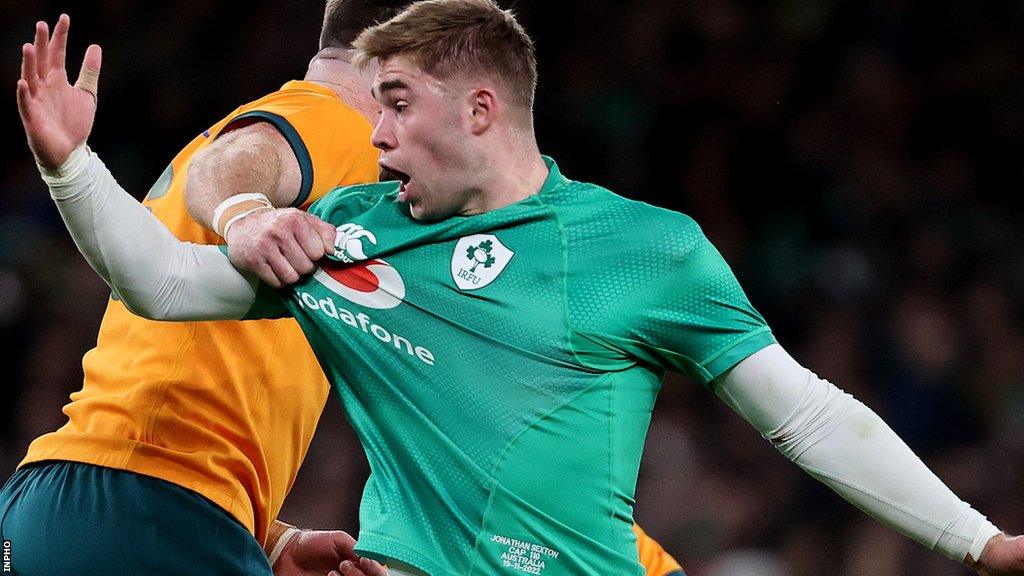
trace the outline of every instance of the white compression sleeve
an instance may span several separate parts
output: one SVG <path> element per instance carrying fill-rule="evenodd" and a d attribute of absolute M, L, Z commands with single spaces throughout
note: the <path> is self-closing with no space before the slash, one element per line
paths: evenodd
<path fill-rule="evenodd" d="M 84 145 L 74 151 L 65 163 L 55 170 L 39 169 L 69 231 L 79 249 L 89 263 L 131 311 L 144 317 L 161 320 L 206 320 L 243 318 L 255 299 L 257 281 L 241 274 L 217 247 L 181 242 L 146 208 L 121 188 L 101 160 Z"/>
<path fill-rule="evenodd" d="M 968 555 L 977 560 L 989 539 L 1000 531 L 982 515 L 957 497 L 874 412 L 848 394 L 802 367 L 778 345 L 772 345 L 741 362 L 715 384 L 715 392 L 732 408 L 755 427 L 788 458 L 863 511 L 906 535 L 954 560 L 963 561 Z"/>

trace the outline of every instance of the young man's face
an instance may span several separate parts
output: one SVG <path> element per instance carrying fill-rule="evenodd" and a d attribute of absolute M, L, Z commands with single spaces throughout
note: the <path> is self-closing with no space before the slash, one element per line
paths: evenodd
<path fill-rule="evenodd" d="M 472 134 L 468 127 L 468 111 L 458 93 L 457 83 L 444 83 L 422 70 L 408 56 L 398 55 L 381 62 L 373 83 L 372 93 L 383 108 L 372 136 L 373 145 L 381 150 L 380 163 L 384 170 L 393 174 L 403 181 L 399 199 L 408 203 L 413 218 L 425 220 L 437 220 L 456 214 L 464 207 L 474 191 L 472 185 L 474 160 Z"/>

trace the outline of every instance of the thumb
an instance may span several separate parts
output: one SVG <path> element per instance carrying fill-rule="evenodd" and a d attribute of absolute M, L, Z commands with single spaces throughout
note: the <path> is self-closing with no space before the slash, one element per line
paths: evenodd
<path fill-rule="evenodd" d="M 310 215 L 309 223 L 322 239 L 327 254 L 334 254 L 334 249 L 335 241 L 337 237 L 337 230 L 335 226 L 315 216 Z"/>
<path fill-rule="evenodd" d="M 88 47 L 76 82 L 75 87 L 90 93 L 96 99 L 98 94 L 98 84 L 100 71 L 102 63 L 102 50 L 99 45 L 93 44 Z"/>
<path fill-rule="evenodd" d="M 335 551 L 340 557 L 348 559 L 357 559 L 354 549 L 355 548 L 356 540 L 349 534 L 343 531 L 332 531 L 332 538 Z"/>

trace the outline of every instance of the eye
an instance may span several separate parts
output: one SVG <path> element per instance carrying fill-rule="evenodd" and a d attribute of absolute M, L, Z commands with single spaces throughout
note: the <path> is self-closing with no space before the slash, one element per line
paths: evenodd
<path fill-rule="evenodd" d="M 404 101 L 397 101 L 393 106 L 393 107 L 396 111 L 397 112 L 401 113 L 402 112 L 408 107 L 408 103 Z"/>

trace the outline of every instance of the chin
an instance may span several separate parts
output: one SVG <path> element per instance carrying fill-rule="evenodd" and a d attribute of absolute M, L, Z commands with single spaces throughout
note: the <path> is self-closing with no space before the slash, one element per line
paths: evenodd
<path fill-rule="evenodd" d="M 410 215 L 416 220 L 429 222 L 442 220 L 451 215 L 450 213 L 446 214 L 428 210 L 420 203 L 416 203 L 414 204 L 410 204 Z"/>
<path fill-rule="evenodd" d="M 431 220 L 430 215 L 424 209 L 421 203 L 415 202 L 417 203 L 410 203 L 409 206 L 410 214 L 414 219 L 419 220 Z"/>

